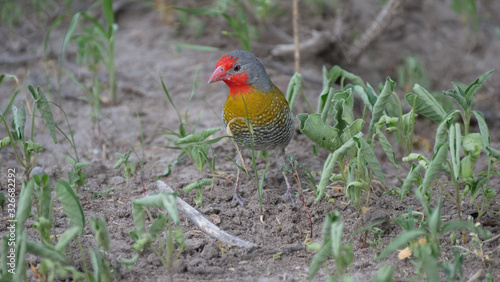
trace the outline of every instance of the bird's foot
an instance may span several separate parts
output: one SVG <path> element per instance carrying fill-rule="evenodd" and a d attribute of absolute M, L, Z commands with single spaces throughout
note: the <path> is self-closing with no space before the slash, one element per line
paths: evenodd
<path fill-rule="evenodd" d="M 284 194 L 283 195 L 287 197 L 290 201 L 293 204 L 291 205 L 295 205 L 295 196 L 287 189 L 286 193 Z"/>
<path fill-rule="evenodd" d="M 239 193 L 234 193 L 233 196 L 233 201 L 235 200 L 241 205 L 239 206 L 245 207 L 245 206 L 244 202 L 248 202 L 247 200 L 239 195 L 237 194 Z"/>
<path fill-rule="evenodd" d="M 285 196 L 290 200 L 293 205 L 295 204 L 295 198 L 293 194 L 291 192 L 292 189 L 285 172 L 283 172 L 283 175 L 286 183 L 287 189 L 285 194 L 283 195 Z"/>

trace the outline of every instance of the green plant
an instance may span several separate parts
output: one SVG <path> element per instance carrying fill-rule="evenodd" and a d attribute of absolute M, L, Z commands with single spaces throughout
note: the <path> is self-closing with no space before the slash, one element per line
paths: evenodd
<path fill-rule="evenodd" d="M 0 8 L 1 19 L 2 23 L 4 23 L 11 27 L 18 23 L 23 11 L 22 5 L 13 0 L 4 0 L 6 1 L 2 1 L 1 10 Z"/>
<path fill-rule="evenodd" d="M 188 117 L 189 104 L 195 92 L 196 83 L 193 84 L 192 90 L 184 115 L 182 116 L 176 107 L 161 77 L 160 78 L 164 92 L 175 111 L 178 117 L 179 123 L 179 127 L 177 131 L 171 130 L 161 133 L 166 135 L 167 140 L 173 143 L 174 147 L 168 147 L 174 149 L 181 150 L 181 152 L 178 156 L 172 163 L 168 165 L 164 172 L 159 177 L 170 175 L 171 167 L 178 162 L 183 156 L 187 155 L 196 165 L 198 170 L 203 171 L 203 170 L 207 164 L 212 173 L 212 183 L 214 183 L 215 173 L 215 160 L 216 156 L 212 147 L 213 144 L 224 138 L 224 136 L 210 139 L 209 137 L 218 132 L 221 128 L 211 128 L 202 130 L 199 134 L 195 134 L 198 122 L 193 125 L 189 124 L 187 119 Z M 192 129 L 189 134 L 186 127 L 191 127 Z M 195 74 L 195 80 L 196 82 L 197 73 Z"/>
<path fill-rule="evenodd" d="M 35 165 L 37 154 L 43 150 L 42 146 L 34 141 L 35 117 L 34 113 L 31 114 L 31 129 L 30 135 L 25 135 L 26 110 L 23 103 L 19 109 L 12 104 L 13 98 L 8 107 L 0 117 L 4 125 L 8 135 L 0 141 L 0 150 L 5 147 L 11 146 L 18 161 L 24 170 L 25 179 L 29 180 L 30 174 Z M 58 143 L 55 133 L 56 127 L 51 109 L 48 101 L 44 93 L 40 87 L 35 90 L 30 84 L 28 88 L 34 101 L 33 108 L 38 110 L 48 129 L 54 143 Z M 28 109 L 31 113 L 31 107 L 26 96 L 22 90 L 16 77 L 11 75 L 0 75 L 0 84 L 4 77 L 11 78 L 15 80 L 20 90 L 25 97 Z M 10 128 L 4 115 L 10 106 L 12 110 L 12 119 Z"/>
<path fill-rule="evenodd" d="M 74 159 L 71 157 L 66 157 L 67 162 L 72 166 L 73 170 L 68 172 L 68 178 L 70 186 L 76 191 L 78 187 L 82 187 L 85 183 L 87 177 L 86 173 L 81 170 L 84 167 L 89 165 L 89 163 L 87 162 L 78 162 Z"/>
<path fill-rule="evenodd" d="M 391 145 L 380 129 L 382 127 L 385 109 L 391 102 L 390 98 L 393 94 L 395 83 L 388 77 L 378 97 L 369 84 L 365 85 L 361 78 L 336 66 L 329 71 L 323 68 L 323 90 L 319 98 L 317 111 L 313 114 L 302 114 L 296 115 L 300 122 L 299 129 L 318 146 L 331 152 L 324 164 L 323 170 L 317 191 L 316 203 L 324 196 L 327 185 L 330 181 L 342 181 L 346 190 L 346 194 L 361 216 L 363 208 L 368 205 L 369 190 L 374 176 L 385 186 L 385 181 L 380 165 L 374 153 L 375 140 L 377 139 L 391 162 L 398 167 Z M 357 93 L 365 104 L 363 118 L 355 120 L 353 111 L 354 101 L 354 93 Z M 362 132 L 365 116 L 368 109 L 372 111 L 372 118 L 368 130 L 367 138 Z M 336 90 L 330 85 L 340 78 L 340 90 Z M 336 163 L 340 168 L 340 173 L 332 173 Z M 352 81 L 353 85 L 349 84 L 344 86 L 344 79 Z"/>
<path fill-rule="evenodd" d="M 413 226 L 415 223 L 413 215 L 410 210 L 408 218 L 400 218 L 399 224 L 403 227 L 404 233 L 394 239 L 380 254 L 377 258 L 377 260 L 383 259 L 400 248 L 409 244 L 412 250 L 416 260 L 417 273 L 423 278 L 424 272 L 428 281 L 439 281 L 439 269 L 443 270 L 446 275 L 448 281 L 454 281 L 459 273 L 462 277 L 461 270 L 463 257 L 455 253 L 454 262 L 439 262 L 441 253 L 440 242 L 441 237 L 447 233 L 452 231 L 466 229 L 473 231 L 483 237 L 489 237 L 491 234 L 476 226 L 471 222 L 458 220 L 445 223 L 442 222 L 441 214 L 442 198 L 439 199 L 437 207 L 432 209 L 427 202 L 423 194 L 415 189 L 415 194 L 420 201 L 424 209 L 425 217 L 425 221 L 418 227 Z M 424 238 L 424 240 L 417 241 L 418 238 Z"/>
<path fill-rule="evenodd" d="M 417 83 L 425 87 L 429 87 L 430 83 L 429 79 L 426 74 L 425 69 L 421 62 L 419 58 L 414 56 L 406 56 L 402 58 L 404 63 L 397 68 L 397 78 L 398 85 L 402 88 L 405 93 L 411 91 L 412 87 Z"/>
<path fill-rule="evenodd" d="M 186 194 L 197 188 L 198 190 L 196 194 L 196 196 L 194 200 L 195 204 L 201 206 L 202 204 L 202 190 L 204 186 L 214 185 L 213 184 L 213 179 L 203 178 L 205 179 L 199 180 L 201 181 L 196 180 L 184 187 L 183 190 Z"/>
<path fill-rule="evenodd" d="M 461 202 L 470 192 L 470 201 L 475 203 L 478 213 L 478 222 L 487 210 L 496 194 L 495 190 L 490 187 L 490 177 L 499 173 L 493 169 L 495 164 L 494 159 L 498 159 L 500 151 L 491 148 L 489 130 L 481 111 L 473 110 L 475 102 L 475 95 L 483 83 L 491 74 L 493 69 L 479 77 L 465 88 L 453 82 L 455 89 L 446 91 L 443 94 L 450 97 L 456 102 L 456 109 L 446 112 L 428 91 L 418 84 L 413 88 L 414 93 L 407 94 L 406 98 L 413 107 L 415 111 L 438 123 L 434 148 L 434 155 L 431 161 L 420 155 L 416 154 L 409 155 L 407 161 L 419 160 L 419 165 L 413 165 L 412 170 L 405 181 L 401 190 L 401 200 L 413 183 L 417 183 L 422 193 L 429 199 L 432 194 L 431 186 L 438 171 L 443 171 L 451 176 L 451 183 L 454 188 L 454 195 L 448 191 L 441 181 L 435 179 L 442 191 L 456 204 L 459 218 L 461 220 Z M 474 174 L 475 165 L 482 152 L 488 157 L 488 169 Z M 477 120 L 480 133 L 471 133 L 469 129 L 472 116 Z M 479 204 L 476 200 L 480 191 L 483 196 Z M 421 167 L 426 169 L 424 179 L 420 173 Z M 460 115 L 462 123 L 455 122 L 457 115 Z M 464 157 L 460 157 L 463 150 Z"/>
<path fill-rule="evenodd" d="M 464 21 L 471 25 L 476 31 L 479 27 L 479 21 L 477 13 L 476 1 L 472 0 L 453 0 L 451 4 L 452 9 L 458 14 L 462 15 L 464 17 Z"/>
<path fill-rule="evenodd" d="M 18 207 L 14 221 L 15 223 L 14 239 L 16 262 L 15 268 L 17 271 L 13 274 L 7 270 L 7 254 L 11 253 L 11 248 L 7 244 L 9 241 L 7 235 L 2 238 L 2 262 L 0 265 L 0 271 L 2 275 L 2 281 L 22 281 L 23 273 L 26 278 L 25 271 L 25 259 L 27 252 L 37 256 L 41 259 L 39 270 L 41 274 L 47 277 L 49 281 L 53 281 L 56 277 L 66 277 L 68 273 L 76 280 L 82 279 L 83 275 L 72 266 L 68 265 L 68 260 L 64 253 L 66 246 L 83 232 L 85 220 L 82 208 L 76 195 L 68 182 L 62 179 L 54 184 L 57 198 L 61 205 L 64 213 L 71 223 L 71 227 L 58 237 L 55 243 L 50 235 L 50 229 L 52 226 L 52 202 L 51 190 L 48 184 L 49 182 L 48 175 L 40 176 L 35 174 L 29 182 L 23 182 L 23 188 L 19 196 Z M 26 220 L 32 215 L 35 217 L 35 222 L 34 227 L 40 231 L 40 235 L 41 243 L 28 239 L 24 230 Z M 32 214 L 32 199 L 34 195 L 36 202 L 37 214 Z"/>
<path fill-rule="evenodd" d="M 94 272 L 91 281 L 111 281 L 111 272 L 109 262 L 105 258 L 101 256 L 101 252 L 104 253 L 108 252 L 110 249 L 110 242 L 109 233 L 107 228 L 106 223 L 103 218 L 90 218 L 90 222 L 93 229 L 95 233 L 96 244 L 98 248 L 94 249 L 90 248 L 89 252 Z"/>
<path fill-rule="evenodd" d="M 115 153 L 119 158 L 113 167 L 113 169 L 118 169 L 122 167 L 123 165 L 124 174 L 126 181 L 126 187 L 128 187 L 129 181 L 129 177 L 135 173 L 136 169 L 136 165 L 131 160 L 129 163 L 129 158 L 132 152 L 132 150 L 131 149 L 128 153 L 124 154 L 122 154 L 118 152 Z"/>
<path fill-rule="evenodd" d="M 211 9 L 199 8 L 190 8 L 174 7 L 174 9 L 178 11 L 195 15 L 207 15 L 213 17 L 218 17 L 222 16 L 227 22 L 232 31 L 233 32 L 223 31 L 222 34 L 238 38 L 244 50 L 251 51 L 251 34 L 250 30 L 254 27 L 248 23 L 245 11 L 245 7 L 241 1 L 216 1 L 216 7 Z M 234 16 L 230 11 L 231 9 L 235 9 Z"/>
<path fill-rule="evenodd" d="M 346 274 L 348 272 L 354 257 L 352 242 L 346 245 L 342 245 L 342 241 L 344 224 L 340 219 L 340 214 L 336 209 L 333 214 L 329 213 L 326 215 L 322 231 L 322 237 L 323 241 L 322 244 L 316 243 L 310 244 L 307 249 L 310 251 L 314 250 L 318 252 L 314 257 L 311 263 L 308 276 L 309 282 L 313 279 L 317 272 L 326 261 L 331 258 L 334 260 L 336 271 L 335 276 L 330 276 L 330 279 L 340 281 L 354 281 L 353 278 Z"/>
<path fill-rule="evenodd" d="M 142 253 L 149 247 L 158 257 L 167 271 L 169 272 L 170 278 L 172 278 L 174 263 L 186 245 L 184 241 L 182 229 L 179 225 L 180 221 L 176 204 L 176 195 L 168 193 L 161 193 L 153 195 L 149 195 L 139 199 L 134 200 L 132 204 L 132 213 L 136 230 L 129 232 L 135 243 L 132 250 Z M 157 208 L 168 211 L 168 218 L 161 213 L 159 213 L 157 218 L 153 221 L 152 215 L 147 208 Z M 153 223 L 147 232 L 145 227 L 144 212 L 145 210 Z M 158 241 L 159 249 L 153 246 L 153 241 L 155 237 Z M 162 232 L 165 237 L 165 245 L 160 238 Z M 174 250 L 177 245 L 177 252 Z"/>
<path fill-rule="evenodd" d="M 382 242 L 382 238 L 383 230 L 377 227 L 374 227 L 370 229 L 370 232 L 368 232 L 368 236 L 366 241 L 371 248 L 375 250 L 376 250 L 381 246 Z"/>

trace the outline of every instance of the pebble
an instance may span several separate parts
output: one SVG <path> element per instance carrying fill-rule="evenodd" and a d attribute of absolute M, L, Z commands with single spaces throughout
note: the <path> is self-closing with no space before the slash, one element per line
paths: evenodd
<path fill-rule="evenodd" d="M 213 258 L 218 257 L 219 252 L 217 248 L 210 244 L 207 245 L 206 244 L 201 254 L 202 258 L 206 260 L 209 260 Z"/>
<path fill-rule="evenodd" d="M 110 179 L 110 183 L 108 184 L 113 185 L 118 185 L 122 184 L 126 182 L 125 178 L 121 176 L 115 176 Z"/>

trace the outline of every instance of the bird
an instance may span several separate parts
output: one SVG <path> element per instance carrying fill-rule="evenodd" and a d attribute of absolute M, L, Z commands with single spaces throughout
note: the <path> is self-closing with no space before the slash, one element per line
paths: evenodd
<path fill-rule="evenodd" d="M 253 147 L 255 151 L 266 150 L 271 151 L 279 168 L 285 167 L 286 161 L 285 149 L 291 141 L 294 130 L 294 119 L 287 100 L 279 88 L 273 84 L 263 65 L 257 57 L 250 52 L 241 50 L 234 50 L 223 55 L 216 64 L 216 68 L 210 77 L 208 84 L 223 80 L 230 90 L 222 113 L 222 120 L 225 127 L 229 126 L 231 132 L 239 144 L 243 143 L 250 149 L 253 141 Z M 241 169 L 238 167 L 233 197 L 240 205 L 245 206 L 239 191 Z M 292 189 L 285 172 L 282 171 L 287 187 L 285 195 L 293 202 Z M 247 124 L 246 120 L 250 121 L 251 127 Z"/>

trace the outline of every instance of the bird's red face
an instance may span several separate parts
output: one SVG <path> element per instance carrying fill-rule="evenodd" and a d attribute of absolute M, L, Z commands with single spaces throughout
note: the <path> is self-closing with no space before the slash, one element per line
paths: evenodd
<path fill-rule="evenodd" d="M 238 63 L 238 59 L 230 55 L 225 55 L 216 63 L 216 68 L 209 80 L 208 83 L 219 81 L 224 81 L 228 86 L 230 90 L 230 96 L 241 93 L 242 94 L 250 92 L 250 85 L 247 83 L 248 77 L 247 73 L 243 70 L 241 65 Z"/>

